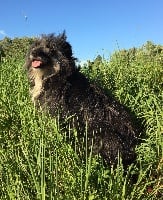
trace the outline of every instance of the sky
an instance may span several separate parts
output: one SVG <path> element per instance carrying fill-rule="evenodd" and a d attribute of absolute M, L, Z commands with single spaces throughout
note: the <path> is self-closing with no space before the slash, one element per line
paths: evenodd
<path fill-rule="evenodd" d="M 134 47 L 140 47 L 148 41 L 152 41 L 156 44 L 163 44 L 163 0 L 0 0 L 0 41 L 5 37 L 15 38 L 16 37 L 33 37 L 38 36 L 41 34 L 46 34 L 53 33 L 57 34 L 61 33 L 65 30 L 67 35 L 67 39 L 72 46 L 74 56 L 78 58 L 82 62 L 95 59 L 99 54 L 107 58 L 116 50 L 123 49 L 128 49 Z"/>

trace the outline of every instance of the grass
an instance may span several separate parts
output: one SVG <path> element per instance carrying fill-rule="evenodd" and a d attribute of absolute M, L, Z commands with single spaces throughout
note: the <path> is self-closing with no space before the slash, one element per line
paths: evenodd
<path fill-rule="evenodd" d="M 26 75 L 22 68 L 23 64 L 23 58 L 18 60 L 12 59 L 7 59 L 0 63 L 0 199 L 4 200 L 9 199 L 13 200 L 18 199 L 25 200 L 37 199 L 42 200 L 46 199 L 69 200 L 96 200 L 135 200 L 160 199 L 163 192 L 162 174 L 163 166 L 163 146 L 162 135 L 163 129 L 162 118 L 163 114 L 162 109 L 162 89 L 160 83 L 160 77 L 161 70 L 157 63 L 150 63 L 142 64 L 135 61 L 130 67 L 121 66 L 117 61 L 112 63 L 106 60 L 101 61 L 100 67 L 94 66 L 90 71 L 89 67 L 82 70 L 91 80 L 100 83 L 104 89 L 109 90 L 123 103 L 136 113 L 141 120 L 145 127 L 145 137 L 144 141 L 136 150 L 138 154 L 137 162 L 140 167 L 131 165 L 125 174 L 120 160 L 117 168 L 113 170 L 111 167 L 105 167 L 100 157 L 94 157 L 90 154 L 87 154 L 87 147 L 86 138 L 84 144 L 85 148 L 85 157 L 79 158 L 77 151 L 73 150 L 71 144 L 71 140 L 67 143 L 64 131 L 59 125 L 58 118 L 54 119 L 37 112 L 30 100 L 28 84 Z M 139 178 L 133 185 L 130 181 L 131 175 L 137 173 Z M 78 146 L 77 138 L 74 145 L 77 149 Z M 71 130 L 75 137 L 77 131 Z"/>

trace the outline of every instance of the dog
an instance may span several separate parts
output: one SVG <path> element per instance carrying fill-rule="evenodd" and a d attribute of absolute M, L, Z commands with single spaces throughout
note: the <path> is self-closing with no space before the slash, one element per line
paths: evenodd
<path fill-rule="evenodd" d="M 118 102 L 114 97 L 106 95 L 103 89 L 89 81 L 76 65 L 76 59 L 73 55 L 71 46 L 67 39 L 65 32 L 58 35 L 52 34 L 45 34 L 35 40 L 30 47 L 26 57 L 25 66 L 28 75 L 30 86 L 30 91 L 34 104 L 42 110 L 49 113 L 53 117 L 60 115 L 60 119 L 64 120 L 69 117 L 72 118 L 70 125 L 72 129 L 75 128 L 80 139 L 87 133 L 88 145 L 92 147 L 93 154 L 97 154 L 101 156 L 108 165 L 116 166 L 118 161 L 121 156 L 123 165 L 127 166 L 134 162 L 136 158 L 135 148 L 138 143 L 140 132 L 131 114 L 126 107 Z"/>

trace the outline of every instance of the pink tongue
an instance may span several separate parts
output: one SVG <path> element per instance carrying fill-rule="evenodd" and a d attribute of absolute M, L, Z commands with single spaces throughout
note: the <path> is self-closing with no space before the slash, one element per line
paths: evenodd
<path fill-rule="evenodd" d="M 39 68 L 42 62 L 37 60 L 34 60 L 32 63 L 32 67 L 37 68 L 38 66 Z"/>

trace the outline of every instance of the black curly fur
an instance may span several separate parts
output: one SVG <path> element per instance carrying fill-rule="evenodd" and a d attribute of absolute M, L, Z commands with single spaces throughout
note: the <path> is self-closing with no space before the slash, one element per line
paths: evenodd
<path fill-rule="evenodd" d="M 73 122 L 71 125 L 75 127 L 78 131 L 79 138 L 82 138 L 87 127 L 89 145 L 93 143 L 93 152 L 102 156 L 106 162 L 112 165 L 117 164 L 118 159 L 118 155 L 120 155 L 125 166 L 133 162 L 136 159 L 135 148 L 138 142 L 139 133 L 138 129 L 134 123 L 131 115 L 128 110 L 111 96 L 107 96 L 103 90 L 97 86 L 90 83 L 88 79 L 78 70 L 75 64 L 75 59 L 72 54 L 71 45 L 67 42 L 65 33 L 64 33 L 57 36 L 53 34 L 47 35 L 42 35 L 42 37 L 37 39 L 32 46 L 31 46 L 27 55 L 25 67 L 28 71 L 29 78 L 31 85 L 31 94 L 36 105 L 40 105 L 43 110 L 47 110 L 52 116 L 56 116 L 60 110 L 61 119 L 63 119 L 69 116 L 73 116 Z M 31 66 L 33 60 L 41 59 L 42 64 L 39 68 L 35 69 Z"/>

